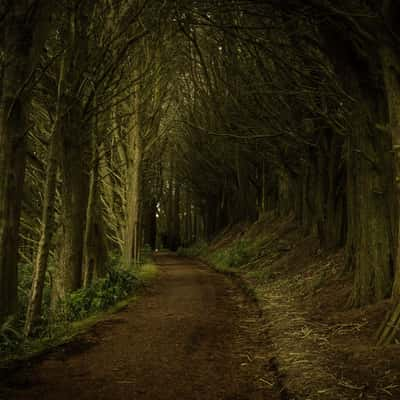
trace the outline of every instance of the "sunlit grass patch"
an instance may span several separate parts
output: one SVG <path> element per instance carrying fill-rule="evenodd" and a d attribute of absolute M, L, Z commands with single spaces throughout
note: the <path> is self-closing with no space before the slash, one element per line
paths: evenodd
<path fill-rule="evenodd" d="M 140 266 L 136 272 L 135 270 L 135 275 L 140 281 L 147 282 L 150 280 L 154 279 L 157 275 L 158 273 L 158 269 L 156 265 L 152 263 L 145 263 Z"/>

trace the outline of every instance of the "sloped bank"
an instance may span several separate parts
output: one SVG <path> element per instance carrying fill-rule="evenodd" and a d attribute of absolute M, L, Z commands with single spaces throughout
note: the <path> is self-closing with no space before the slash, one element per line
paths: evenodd
<path fill-rule="evenodd" d="M 186 251 L 186 255 L 199 255 L 224 272 L 238 274 L 249 291 L 254 294 L 265 317 L 266 324 L 273 346 L 274 356 L 271 360 L 271 367 L 276 369 L 279 384 L 293 396 L 299 399 L 379 399 L 400 398 L 400 345 L 378 347 L 374 336 L 390 304 L 389 300 L 358 309 L 347 308 L 347 301 L 351 292 L 352 276 L 344 271 L 343 252 L 328 253 L 321 251 L 315 236 L 306 236 L 296 226 L 292 218 L 280 219 L 269 216 L 252 225 L 237 225 L 220 234 L 210 245 L 200 244 Z"/>

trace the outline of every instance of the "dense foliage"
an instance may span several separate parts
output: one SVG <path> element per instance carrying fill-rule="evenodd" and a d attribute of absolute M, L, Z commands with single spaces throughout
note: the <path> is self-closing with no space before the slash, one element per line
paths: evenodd
<path fill-rule="evenodd" d="M 32 341 L 26 341 L 23 331 L 25 314 L 28 303 L 28 296 L 20 298 L 20 312 L 16 315 L 8 318 L 0 325 L 0 352 L 7 356 L 13 352 L 34 351 L 43 343 L 56 343 L 64 337 L 74 333 L 74 329 L 70 323 L 94 316 L 113 307 L 120 302 L 136 294 L 144 285 L 147 279 L 154 277 L 155 271 L 151 264 L 140 265 L 131 271 L 123 268 L 114 260 L 108 264 L 108 271 L 104 277 L 98 279 L 91 285 L 68 294 L 62 302 L 58 303 L 56 310 L 51 310 L 51 296 L 45 296 L 43 300 L 43 312 L 40 319 L 37 323 L 33 332 L 36 339 Z M 50 285 L 46 285 L 46 293 L 50 293 Z M 24 289 L 28 291 L 28 283 Z"/>

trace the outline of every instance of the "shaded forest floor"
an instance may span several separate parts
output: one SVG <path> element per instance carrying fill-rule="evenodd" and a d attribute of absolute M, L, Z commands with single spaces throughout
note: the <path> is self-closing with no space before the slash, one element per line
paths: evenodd
<path fill-rule="evenodd" d="M 273 352 L 281 379 L 289 392 L 298 399 L 400 399 L 400 344 L 376 348 L 374 335 L 391 305 L 388 301 L 357 309 L 350 309 L 347 305 L 353 281 L 350 275 L 345 273 L 343 251 L 332 253 L 322 252 L 314 236 L 306 236 L 299 231 L 291 218 L 285 220 L 268 217 L 252 225 L 238 225 L 223 232 L 202 254 L 220 269 L 239 272 L 247 287 L 254 292 L 267 322 L 266 328 L 273 343 Z"/>
<path fill-rule="evenodd" d="M 101 321 L 74 341 L 28 364 L 22 365 L 16 371 L 0 378 L 0 398 L 10 400 L 61 399 L 98 400 L 104 399 L 167 400 L 171 399 L 198 400 L 273 400 L 279 398 L 279 381 L 270 356 L 270 341 L 265 328 L 266 321 L 260 318 L 259 310 L 228 277 L 217 273 L 199 263 L 169 255 L 158 255 L 157 260 L 160 272 L 147 293 L 123 310 L 105 320 Z"/>

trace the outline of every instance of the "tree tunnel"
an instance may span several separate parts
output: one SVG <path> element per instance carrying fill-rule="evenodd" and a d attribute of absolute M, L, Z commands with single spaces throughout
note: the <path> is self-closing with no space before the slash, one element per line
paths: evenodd
<path fill-rule="evenodd" d="M 354 275 L 354 287 L 350 302 L 355 307 L 400 294 L 399 258 L 398 183 L 400 130 L 399 33 L 394 16 L 400 14 L 396 1 L 321 1 L 317 0 L 263 1 L 223 0 L 214 1 L 104 0 L 89 1 L 7 0 L 0 2 L 0 71 L 1 93 L 0 172 L 0 320 L 15 313 L 18 307 L 17 284 L 26 264 L 33 270 L 27 330 L 40 315 L 46 272 L 51 265 L 53 298 L 61 299 L 105 274 L 108 256 L 116 254 L 127 267 L 139 262 L 143 248 L 176 250 L 200 240 L 209 240 L 226 227 L 245 221 L 255 221 L 263 214 L 292 215 L 306 233 L 316 232 L 323 248 L 345 247 L 347 271 Z"/>

